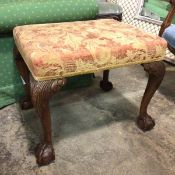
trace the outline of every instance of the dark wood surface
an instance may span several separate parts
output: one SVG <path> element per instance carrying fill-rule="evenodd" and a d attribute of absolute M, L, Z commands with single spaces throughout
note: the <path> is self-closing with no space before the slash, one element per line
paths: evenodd
<path fill-rule="evenodd" d="M 37 164 L 41 166 L 42 165 L 46 165 L 50 163 L 55 160 L 54 147 L 53 149 L 52 138 L 52 132 L 51 119 L 49 107 L 49 103 L 51 96 L 59 90 L 61 89 L 61 88 L 65 83 L 65 79 L 60 79 L 44 81 L 36 81 L 31 75 L 30 78 L 30 84 L 31 90 L 30 88 L 32 102 L 38 114 L 39 115 L 43 130 L 43 137 L 41 141 L 36 148 L 35 153 Z"/>
<path fill-rule="evenodd" d="M 145 132 L 150 130 L 155 126 L 155 122 L 150 115 L 148 115 L 147 109 L 148 111 L 148 106 L 154 94 L 159 87 L 164 77 L 165 73 L 165 66 L 163 62 L 152 62 L 154 63 L 145 64 L 141 65 L 145 68 L 144 69 L 149 75 L 148 83 L 144 94 L 142 100 L 141 104 L 139 117 L 137 119 L 137 124 L 139 128 Z"/>
<path fill-rule="evenodd" d="M 51 122 L 51 118 L 49 108 L 49 101 L 52 95 L 58 91 L 65 83 L 65 79 L 61 79 L 45 81 L 35 81 L 32 76 L 31 76 L 29 71 L 19 52 L 15 45 L 14 50 L 14 58 L 18 69 L 25 83 L 25 96 L 21 103 L 21 108 L 24 109 L 28 109 L 34 106 L 37 112 L 41 122 L 43 130 L 43 138 L 41 139 L 41 143 L 38 144 L 35 150 L 36 161 L 38 165 L 46 165 L 50 163 L 55 160 L 55 156 L 54 151 L 52 144 L 52 135 Z"/>

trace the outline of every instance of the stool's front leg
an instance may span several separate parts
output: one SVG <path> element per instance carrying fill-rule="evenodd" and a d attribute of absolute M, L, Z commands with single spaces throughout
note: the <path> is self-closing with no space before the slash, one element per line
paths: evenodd
<path fill-rule="evenodd" d="M 137 123 L 138 127 L 144 131 L 148 131 L 152 129 L 155 125 L 155 121 L 148 115 L 147 110 L 149 104 L 154 94 L 159 87 L 164 77 L 165 73 L 165 66 L 163 62 L 152 62 L 154 63 L 143 64 L 144 70 L 149 74 L 149 78 L 147 86 L 141 103 L 140 112 L 139 116 L 137 120 Z"/>
<path fill-rule="evenodd" d="M 103 73 L 103 79 L 100 83 L 100 85 L 101 89 L 105 91 L 106 92 L 107 92 L 113 89 L 113 85 L 109 80 L 109 70 L 105 70 Z"/>
<path fill-rule="evenodd" d="M 56 92 L 65 84 L 65 80 L 64 79 L 58 80 L 40 81 L 42 82 L 35 81 L 31 75 L 31 81 L 30 79 L 31 87 L 31 95 L 33 104 L 37 111 L 39 115 L 41 122 L 43 130 L 43 140 L 36 148 L 35 156 L 36 156 L 37 161 L 38 165 L 46 165 L 52 162 L 55 158 L 54 149 L 52 143 L 52 135 L 51 122 L 51 118 L 49 110 L 49 100 L 52 95 Z"/>

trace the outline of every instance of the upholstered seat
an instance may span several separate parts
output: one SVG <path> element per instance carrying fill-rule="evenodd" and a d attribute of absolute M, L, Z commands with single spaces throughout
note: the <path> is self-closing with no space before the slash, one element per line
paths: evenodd
<path fill-rule="evenodd" d="M 87 21 L 63 23 L 47 24 L 33 25 L 19 26 L 14 29 L 14 38 L 17 46 L 23 58 L 30 70 L 33 76 L 37 80 L 45 80 L 54 79 L 62 77 L 66 77 L 94 72 L 100 70 L 104 70 L 126 65 L 144 63 L 162 60 L 165 54 L 167 44 L 165 40 L 157 36 L 146 33 L 127 24 L 121 23 L 111 19 L 103 19 L 101 20 Z"/>
<path fill-rule="evenodd" d="M 165 30 L 163 34 L 163 36 L 170 45 L 171 47 L 175 48 L 175 25 L 172 25 L 167 28 Z"/>

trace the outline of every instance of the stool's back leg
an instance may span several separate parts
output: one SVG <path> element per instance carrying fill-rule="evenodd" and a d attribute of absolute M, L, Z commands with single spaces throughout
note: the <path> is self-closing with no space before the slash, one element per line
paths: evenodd
<path fill-rule="evenodd" d="M 141 103 L 140 112 L 139 116 L 137 120 L 137 123 L 140 129 L 144 130 L 142 131 L 147 131 L 152 129 L 155 125 L 155 123 L 153 119 L 149 116 L 147 112 L 148 106 L 154 94 L 159 87 L 164 77 L 165 71 L 165 66 L 163 62 L 152 62 L 154 63 L 143 64 L 144 70 L 149 74 L 149 78 L 147 86 Z"/>
<path fill-rule="evenodd" d="M 65 84 L 65 80 L 64 79 L 58 80 L 40 81 L 42 82 L 35 81 L 31 75 L 31 95 L 33 104 L 37 111 L 40 118 L 43 130 L 43 141 L 36 147 L 36 151 L 35 153 L 37 160 L 38 165 L 45 165 L 50 163 L 54 160 L 55 160 L 54 150 L 52 144 L 52 135 L 51 122 L 51 118 L 49 108 L 49 100 L 52 95 L 56 92 Z"/>
<path fill-rule="evenodd" d="M 106 92 L 107 92 L 113 89 L 113 85 L 109 80 L 109 70 L 105 70 L 103 73 L 103 79 L 100 83 L 100 85 L 101 89 L 105 91 Z"/>
<path fill-rule="evenodd" d="M 16 64 L 21 76 L 23 79 L 25 83 L 24 87 L 25 91 L 25 96 L 21 103 L 21 108 L 24 109 L 28 109 L 32 107 L 33 106 L 31 101 L 30 94 L 30 73 L 27 66 L 24 61 L 16 46 L 15 46 L 13 50 L 13 54 L 15 61 Z"/>

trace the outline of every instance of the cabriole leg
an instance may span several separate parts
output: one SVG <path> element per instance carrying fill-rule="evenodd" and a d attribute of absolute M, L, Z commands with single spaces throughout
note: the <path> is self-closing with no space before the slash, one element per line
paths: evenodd
<path fill-rule="evenodd" d="M 163 62 L 152 62 L 154 63 L 143 64 L 144 69 L 149 75 L 148 83 L 141 103 L 139 118 L 138 116 L 137 120 L 137 124 L 140 129 L 144 131 L 148 131 L 152 129 L 155 125 L 155 122 L 147 112 L 148 106 L 152 98 L 156 91 L 159 87 L 164 77 L 165 73 L 165 66 Z"/>
<path fill-rule="evenodd" d="M 43 137 L 42 141 L 36 148 L 35 154 L 37 161 L 38 165 L 43 166 L 41 165 L 46 165 L 50 163 L 55 160 L 54 147 L 53 149 L 52 138 L 51 119 L 49 108 L 49 101 L 51 96 L 55 93 L 65 84 L 65 80 L 64 79 L 58 80 L 40 81 L 42 82 L 35 81 L 31 75 L 30 81 L 31 85 L 31 95 L 33 104 L 37 111 L 38 115 L 39 115 L 43 130 Z"/>

